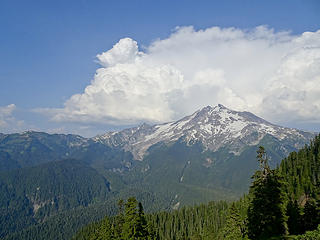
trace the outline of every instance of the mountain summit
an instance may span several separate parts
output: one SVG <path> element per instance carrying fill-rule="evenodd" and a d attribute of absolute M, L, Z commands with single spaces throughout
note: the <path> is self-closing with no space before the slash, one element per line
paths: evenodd
<path fill-rule="evenodd" d="M 204 150 L 210 150 L 214 152 L 224 147 L 230 152 L 236 155 L 240 154 L 246 146 L 251 146 L 256 145 L 267 135 L 271 136 L 279 141 L 284 143 L 282 150 L 285 154 L 290 150 L 286 148 L 285 142 L 295 142 L 294 147 L 297 148 L 302 147 L 309 139 L 313 137 L 313 134 L 295 129 L 287 128 L 275 125 L 249 112 L 241 112 L 232 110 L 220 104 L 213 107 L 209 106 L 205 107 L 198 111 L 177 121 L 151 126 L 147 124 L 143 124 L 137 127 L 123 130 L 118 132 L 110 132 L 96 137 L 92 140 L 114 147 L 118 147 L 131 152 L 136 160 L 142 160 L 146 154 L 149 147 L 157 143 L 162 142 L 169 144 L 180 140 L 184 142 L 188 145 L 192 145 L 196 143 L 201 143 Z"/>

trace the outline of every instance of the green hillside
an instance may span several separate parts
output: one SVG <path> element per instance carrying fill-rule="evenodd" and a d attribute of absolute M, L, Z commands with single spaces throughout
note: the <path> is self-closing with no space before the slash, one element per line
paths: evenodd
<path fill-rule="evenodd" d="M 72 209 L 79 206 L 87 206 L 93 203 L 105 200 L 110 192 L 108 183 L 105 178 L 98 174 L 96 170 L 76 160 L 65 160 L 48 163 L 40 166 L 9 171 L 0 175 L 0 202 L 1 210 L 0 221 L 1 229 L 0 236 L 2 237 L 11 232 L 15 232 L 31 225 L 45 221 L 48 217 L 56 214 L 61 211 Z"/>
<path fill-rule="evenodd" d="M 317 136 L 313 141 L 298 152 L 294 152 L 284 159 L 279 168 L 272 170 L 268 163 L 269 157 L 261 147 L 258 157 L 261 169 L 255 173 L 253 182 L 250 188 L 250 193 L 240 200 L 233 203 L 216 202 L 193 207 L 184 207 L 176 211 L 155 213 L 147 216 L 148 236 L 134 239 L 248 239 L 248 235 L 252 239 L 320 239 L 319 229 L 320 225 L 320 180 L 319 176 L 320 156 L 320 136 Z M 102 222 L 89 225 L 75 235 L 75 239 L 111 239 L 121 239 L 121 234 L 118 238 L 113 229 L 121 228 L 118 219 L 122 216 L 120 210 L 120 215 L 110 218 L 106 217 Z M 103 230 L 107 222 L 110 228 L 107 236 Z M 131 220 L 124 217 L 123 224 Z"/>

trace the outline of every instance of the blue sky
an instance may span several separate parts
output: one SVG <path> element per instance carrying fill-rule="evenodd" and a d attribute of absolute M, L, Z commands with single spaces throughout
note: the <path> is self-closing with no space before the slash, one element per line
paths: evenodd
<path fill-rule="evenodd" d="M 116 116 L 117 122 L 100 119 L 92 122 L 58 119 L 49 114 L 43 114 L 44 111 L 34 111 L 34 109 L 52 109 L 63 108 L 65 104 L 72 95 L 82 93 L 94 78 L 96 70 L 101 67 L 95 55 L 108 51 L 121 39 L 126 37 L 137 41 L 140 51 L 148 52 L 152 51 L 150 47 L 153 42 L 169 38 L 174 33 L 177 26 L 193 26 L 194 31 L 204 30 L 216 26 L 222 29 L 233 28 L 245 31 L 264 25 L 276 32 L 289 31 L 288 36 L 299 36 L 306 31 L 315 32 L 319 29 L 320 19 L 320 2 L 316 0 L 258 1 L 149 1 L 142 0 L 136 1 L 30 1 L 2 0 L 0 4 L 0 80 L 1 84 L 0 93 L 0 116 L 0 131 L 5 132 L 19 131 L 26 129 L 32 129 L 55 132 L 73 132 L 86 135 L 92 135 L 111 129 L 117 129 L 144 121 L 153 122 L 152 118 L 136 119 L 132 116 L 126 117 L 135 121 L 122 121 L 121 114 L 111 116 L 112 120 Z M 312 116 L 307 119 L 290 121 L 278 121 L 283 125 L 302 127 L 309 130 L 319 131 L 319 124 L 315 119 L 319 116 Z M 173 119 L 198 109 L 181 109 L 176 111 L 174 107 L 169 109 L 178 112 L 162 119 Z M 198 104 L 215 105 L 215 101 L 204 102 Z"/>

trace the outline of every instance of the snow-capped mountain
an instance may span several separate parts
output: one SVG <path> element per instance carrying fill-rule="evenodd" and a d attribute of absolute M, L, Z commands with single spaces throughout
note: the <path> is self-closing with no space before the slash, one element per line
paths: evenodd
<path fill-rule="evenodd" d="M 314 134 L 294 129 L 278 126 L 268 122 L 248 112 L 240 112 L 229 109 L 220 104 L 214 107 L 208 106 L 196 112 L 177 121 L 152 126 L 144 124 L 138 127 L 132 128 L 117 132 L 110 132 L 96 137 L 92 140 L 114 147 L 118 147 L 131 152 L 136 160 L 142 160 L 146 153 L 149 147 L 157 143 L 162 142 L 169 144 L 175 142 L 180 139 L 189 145 L 200 142 L 205 150 L 210 150 L 214 152 L 224 147 L 236 155 L 240 154 L 246 146 L 250 146 L 257 145 L 266 135 L 270 135 L 280 141 L 287 141 L 294 142 L 294 148 L 302 147 L 310 139 L 314 137 Z M 286 151 L 285 146 L 283 151 Z"/>

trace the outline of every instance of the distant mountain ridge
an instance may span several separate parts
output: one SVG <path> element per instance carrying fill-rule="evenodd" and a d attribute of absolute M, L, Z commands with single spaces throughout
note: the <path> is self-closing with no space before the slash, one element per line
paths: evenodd
<path fill-rule="evenodd" d="M 248 146 L 256 146 L 266 136 L 270 136 L 276 139 L 281 145 L 280 149 L 285 157 L 290 151 L 299 149 L 309 142 L 315 135 L 314 133 L 306 132 L 300 130 L 278 126 L 271 123 L 249 112 L 240 112 L 229 109 L 220 104 L 214 107 L 208 106 L 201 109 L 192 114 L 177 121 L 162 124 L 154 125 L 143 124 L 139 126 L 122 130 L 117 132 L 111 132 L 91 138 L 87 138 L 71 134 L 50 134 L 41 132 L 27 131 L 21 133 L 7 134 L 0 134 L 0 170 L 13 169 L 24 167 L 33 166 L 47 162 L 68 158 L 80 159 L 84 156 L 91 158 L 90 154 L 93 154 L 103 162 L 105 154 L 110 155 L 110 151 L 113 152 L 113 156 L 121 152 L 121 154 L 128 153 L 125 160 L 121 159 L 114 161 L 112 165 L 120 171 L 131 166 L 130 160 L 138 160 L 142 161 L 148 153 L 148 149 L 154 145 L 161 143 L 171 145 L 178 141 L 184 142 L 187 146 L 191 146 L 195 144 L 201 144 L 203 151 L 209 151 L 216 152 L 222 149 L 226 149 L 231 153 L 237 156 L 241 154 Z"/>
<path fill-rule="evenodd" d="M 107 146 L 96 142 L 89 138 L 85 138 L 78 135 L 70 134 L 50 134 L 42 132 L 26 131 L 21 133 L 7 134 L 2 134 L 0 137 L 0 172 L 8 170 L 40 165 L 49 162 L 72 158 L 85 161 L 86 162 L 99 162 L 104 161 L 108 163 L 110 168 L 112 167 L 121 168 L 123 159 L 119 160 L 116 156 L 123 156 L 123 150 L 113 149 Z"/>
<path fill-rule="evenodd" d="M 214 107 L 208 106 L 201 109 L 196 112 L 177 121 L 151 126 L 147 124 L 143 124 L 137 127 L 123 130 L 118 132 L 109 132 L 103 135 L 94 137 L 93 140 L 112 147 L 118 147 L 131 152 L 136 160 L 142 160 L 150 146 L 162 142 L 169 144 L 181 139 L 189 145 L 196 143 L 201 143 L 205 150 L 217 151 L 222 147 L 227 146 L 230 152 L 239 155 L 246 146 L 251 146 L 256 145 L 268 134 L 274 137 L 280 141 L 295 141 L 295 148 L 303 147 L 308 140 L 314 137 L 314 134 L 295 129 L 278 126 L 268 122 L 264 119 L 260 118 L 249 112 L 240 112 L 231 110 L 220 104 Z M 288 148 L 282 150 L 288 153 Z"/>

